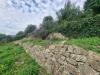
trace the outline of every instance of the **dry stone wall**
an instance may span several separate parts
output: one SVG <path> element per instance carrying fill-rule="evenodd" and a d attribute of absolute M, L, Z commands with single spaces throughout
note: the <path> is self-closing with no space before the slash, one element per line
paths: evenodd
<path fill-rule="evenodd" d="M 50 75 L 100 75 L 100 56 L 93 52 L 88 52 L 78 47 L 69 45 L 51 45 L 47 47 L 37 46 L 30 45 L 24 44 L 23 43 L 23 47 L 27 50 L 25 51 L 30 54 L 32 57 L 36 59 L 36 61 L 50 73 L 52 74 Z"/>

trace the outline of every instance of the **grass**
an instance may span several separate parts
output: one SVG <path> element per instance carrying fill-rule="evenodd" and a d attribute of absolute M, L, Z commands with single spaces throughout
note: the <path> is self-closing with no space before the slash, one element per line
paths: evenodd
<path fill-rule="evenodd" d="M 41 68 L 40 67 L 28 54 L 26 54 L 24 50 L 21 46 L 12 44 L 13 43 L 7 43 L 9 44 L 0 45 L 0 75 L 38 75 L 39 72 Z M 84 38 L 76 39 L 66 40 L 66 43 L 64 44 L 76 45 L 83 48 L 88 51 L 89 50 L 96 52 L 100 54 L 100 38 L 96 37 L 91 37 L 93 38 Z M 34 45 L 38 45 L 45 46 L 50 44 L 54 44 L 59 43 L 64 40 L 53 40 L 49 41 L 51 40 L 34 39 L 25 39 L 21 42 L 25 43 L 29 43 Z M 46 71 L 42 72 L 45 74 L 42 75 L 49 75 L 46 73 L 44 73 Z"/>
<path fill-rule="evenodd" d="M 33 38 L 35 39 L 30 39 L 26 38 L 28 39 L 23 39 L 22 43 L 26 43 L 35 45 L 46 46 L 52 44 L 56 44 L 60 42 L 62 40 L 45 40 L 39 39 Z"/>
<path fill-rule="evenodd" d="M 20 46 L 9 43 L 10 44 L 1 45 L 0 48 L 0 75 L 38 75 L 40 66 L 34 61 L 36 60 L 33 60 L 30 56 L 25 53 L 24 49 Z"/>
<path fill-rule="evenodd" d="M 30 56 L 26 54 L 24 50 L 21 46 L 12 44 L 13 43 L 9 43 L 9 44 L 0 45 L 0 75 L 38 75 L 39 72 L 41 68 L 40 67 Z M 90 38 L 86 38 L 74 39 L 66 40 L 66 43 L 64 44 L 76 45 L 83 48 L 88 51 L 90 50 L 96 52 L 100 54 L 100 38 L 96 37 L 92 37 Z M 45 46 L 51 44 L 60 43 L 61 41 L 65 41 L 63 40 L 53 40 L 49 41 L 51 40 L 34 39 L 26 39 L 22 40 L 22 43 L 29 43 L 34 45 L 38 45 Z M 42 75 L 48 75 L 45 70 L 41 69 L 44 71 L 41 71 L 45 74 Z"/>
<path fill-rule="evenodd" d="M 83 48 L 88 51 L 90 51 L 88 50 L 96 52 L 100 54 L 100 38 L 98 37 L 92 37 L 88 38 L 84 38 L 74 39 L 66 40 L 66 43 L 65 44 L 75 45 Z M 39 45 L 44 46 L 52 44 L 58 44 L 62 42 L 63 41 L 65 40 L 49 40 L 35 39 L 25 39 L 21 42 L 26 43 L 27 43 L 35 45 Z"/>
<path fill-rule="evenodd" d="M 74 39 L 68 40 L 67 39 L 66 44 L 76 45 L 81 47 L 85 49 L 86 50 L 90 50 L 96 52 L 100 54 L 100 38 L 96 37 L 90 37 L 92 38 L 88 38 Z"/>

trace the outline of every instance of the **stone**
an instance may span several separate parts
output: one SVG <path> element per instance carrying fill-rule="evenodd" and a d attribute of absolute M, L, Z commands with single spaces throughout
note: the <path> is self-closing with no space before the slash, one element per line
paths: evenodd
<path fill-rule="evenodd" d="M 95 61 L 99 61 L 100 63 L 100 55 L 96 54 L 95 52 L 89 51 L 88 55 L 88 59 L 95 60 Z"/>
<path fill-rule="evenodd" d="M 67 52 L 66 52 L 61 55 L 66 56 L 64 57 L 69 58 L 71 54 Z"/>
<path fill-rule="evenodd" d="M 100 72 L 100 62 L 97 62 L 93 60 L 89 60 L 91 61 L 88 61 L 89 65 L 95 70 L 99 72 Z"/>
<path fill-rule="evenodd" d="M 74 54 L 79 55 L 83 55 L 87 56 L 88 54 L 88 52 L 84 50 L 83 49 L 76 46 L 74 46 Z"/>
<path fill-rule="evenodd" d="M 49 48 L 50 50 L 55 49 L 55 45 L 50 45 Z"/>
<path fill-rule="evenodd" d="M 95 71 L 87 64 L 82 63 L 78 63 L 78 69 L 80 73 L 80 75 L 99 75 L 99 73 Z"/>
<path fill-rule="evenodd" d="M 76 57 L 76 61 L 79 62 L 86 62 L 87 60 L 86 56 L 81 55 L 77 55 Z"/>
<path fill-rule="evenodd" d="M 63 71 L 62 75 L 69 75 L 71 74 L 67 71 Z"/>
<path fill-rule="evenodd" d="M 61 61 L 64 61 L 65 60 L 65 56 L 61 56 Z"/>
<path fill-rule="evenodd" d="M 66 71 L 68 71 L 70 75 L 79 75 L 79 73 L 77 69 L 78 68 L 76 68 L 72 65 L 68 64 L 66 67 Z"/>
<path fill-rule="evenodd" d="M 57 61 L 59 64 L 64 65 L 65 63 L 65 62 L 61 60 L 61 59 L 60 57 Z M 67 63 L 67 62 L 66 61 L 66 63 Z"/>
<path fill-rule="evenodd" d="M 35 46 L 24 44 L 23 48 L 24 47 L 26 49 L 27 53 L 29 53 L 31 57 L 35 59 L 37 63 L 48 71 L 46 72 L 50 72 L 51 74 L 52 75 L 100 75 L 100 56 L 93 52 L 88 52 L 84 50 L 83 49 L 76 46 L 66 45 L 62 44 L 64 45 L 56 44 L 58 45 L 50 45 L 47 47 L 40 46 L 34 45 Z"/>
<path fill-rule="evenodd" d="M 64 67 L 66 66 L 62 65 L 59 67 L 59 71 L 62 73 L 64 71 Z"/>
<path fill-rule="evenodd" d="M 52 34 L 48 35 L 47 39 L 50 40 L 61 39 L 64 40 L 62 39 L 67 39 L 65 36 L 60 33 L 50 33 Z"/>
<path fill-rule="evenodd" d="M 76 60 L 77 55 L 73 54 L 70 54 L 70 58 Z"/>
<path fill-rule="evenodd" d="M 74 53 L 74 51 L 73 46 L 70 46 L 69 44 L 68 51 L 66 52 L 73 53 Z"/>
<path fill-rule="evenodd" d="M 68 58 L 65 60 L 70 64 L 76 66 L 77 64 L 77 62 L 75 60 Z"/>
<path fill-rule="evenodd" d="M 46 53 L 50 53 L 50 50 L 48 49 L 45 50 Z"/>

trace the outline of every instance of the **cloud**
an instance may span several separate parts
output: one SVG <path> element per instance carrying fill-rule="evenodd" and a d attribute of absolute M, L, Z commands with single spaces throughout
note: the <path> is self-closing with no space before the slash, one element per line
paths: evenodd
<path fill-rule="evenodd" d="M 43 17 L 49 15 L 54 16 L 52 17 L 56 18 L 56 14 L 55 12 L 62 8 L 63 8 L 64 5 L 67 0 L 0 0 L 0 33 L 12 34 L 16 34 L 19 31 L 24 30 L 27 25 L 29 24 L 33 24 L 39 26 L 39 25 L 42 21 Z M 77 7 L 79 4 L 82 9 L 85 0 L 70 0 L 74 3 L 76 2 Z"/>

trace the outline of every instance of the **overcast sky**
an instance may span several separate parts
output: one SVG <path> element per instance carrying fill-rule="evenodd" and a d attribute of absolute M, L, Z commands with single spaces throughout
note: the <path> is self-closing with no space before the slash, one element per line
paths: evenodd
<path fill-rule="evenodd" d="M 28 24 L 33 24 L 39 26 L 39 25 L 42 21 L 43 17 L 49 15 L 54 16 L 52 17 L 56 18 L 56 13 L 55 15 L 56 11 L 57 11 L 65 6 L 63 5 L 68 1 L 66 0 L 0 0 L 0 33 L 11 34 L 15 34 L 19 31 L 23 31 Z M 73 2 L 78 6 L 79 5 L 82 9 L 85 0 L 70 0 Z"/>

